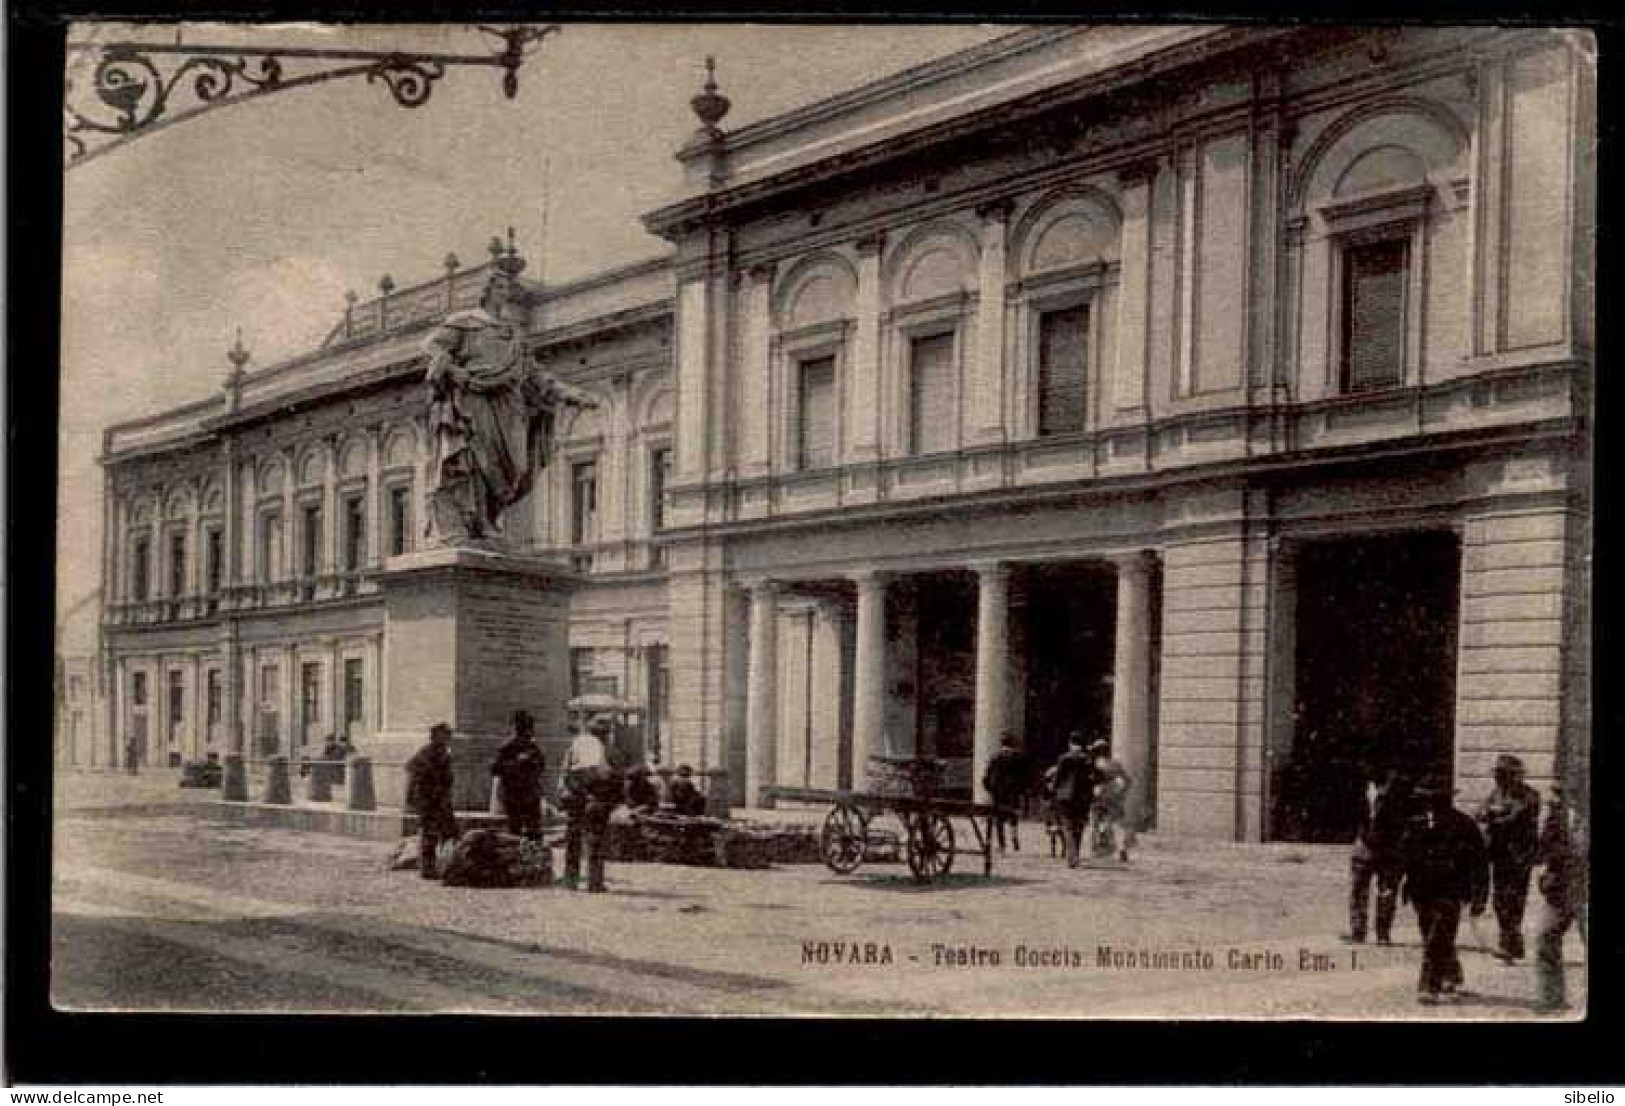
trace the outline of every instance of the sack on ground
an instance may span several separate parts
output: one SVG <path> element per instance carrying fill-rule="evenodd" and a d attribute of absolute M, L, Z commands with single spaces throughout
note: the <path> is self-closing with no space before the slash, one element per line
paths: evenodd
<path fill-rule="evenodd" d="M 501 888 L 545 886 L 552 882 L 551 851 L 543 844 L 493 830 L 472 830 L 457 840 L 443 868 L 443 881 L 446 885 L 482 888 Z"/>

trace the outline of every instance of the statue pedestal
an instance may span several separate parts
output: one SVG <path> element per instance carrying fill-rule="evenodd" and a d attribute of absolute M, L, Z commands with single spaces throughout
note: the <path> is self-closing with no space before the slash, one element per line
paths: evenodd
<path fill-rule="evenodd" d="M 453 728 L 454 804 L 458 810 L 486 810 L 491 790 L 490 764 L 499 745 L 508 737 L 512 713 L 523 708 L 535 718 L 537 740 L 545 752 L 551 781 L 568 745 L 566 707 L 569 683 L 568 610 L 575 577 L 552 562 L 497 550 L 457 547 L 425 550 L 389 559 L 379 580 L 385 604 L 384 725 L 367 750 L 374 755 L 380 804 L 402 806 L 405 782 L 401 765 L 428 740 L 428 728 L 441 721 Z"/>

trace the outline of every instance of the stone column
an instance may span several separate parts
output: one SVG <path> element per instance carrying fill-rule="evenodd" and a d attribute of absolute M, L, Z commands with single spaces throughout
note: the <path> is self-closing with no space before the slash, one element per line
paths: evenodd
<path fill-rule="evenodd" d="M 740 362 L 741 370 L 738 380 L 739 417 L 738 463 L 741 476 L 760 476 L 768 471 L 774 422 L 771 379 L 772 288 L 775 271 L 773 264 L 753 266 L 749 271 L 743 289 Z"/>
<path fill-rule="evenodd" d="M 234 442 L 228 438 L 222 446 L 223 493 L 222 554 L 223 562 L 220 567 L 222 587 L 231 587 L 239 582 L 238 558 L 239 560 L 241 494 L 238 481 L 239 470 L 235 455 Z"/>
<path fill-rule="evenodd" d="M 877 233 L 860 240 L 856 245 L 858 256 L 858 280 L 854 307 L 855 319 L 849 370 L 847 429 L 843 447 L 847 463 L 873 461 L 879 457 L 881 395 L 880 376 L 880 318 L 882 309 L 881 260 L 884 238 Z"/>
<path fill-rule="evenodd" d="M 190 729 L 191 739 L 191 758 L 200 761 L 204 759 L 207 737 L 206 691 L 201 656 L 195 653 L 191 657 L 190 673 L 191 707 Z M 182 759 L 186 759 L 184 751 Z"/>
<path fill-rule="evenodd" d="M 298 547 L 295 494 L 298 477 L 297 466 L 297 451 L 289 446 L 283 453 L 285 476 L 282 492 L 282 516 L 280 562 L 281 571 L 279 580 L 292 580 L 297 576 L 301 567 L 297 561 Z"/>
<path fill-rule="evenodd" d="M 1114 676 L 1112 711 L 1112 752 L 1134 781 L 1127 801 L 1127 820 L 1131 833 L 1143 828 L 1146 811 L 1145 800 L 1150 785 L 1151 713 L 1150 688 L 1151 655 L 1150 650 L 1150 557 L 1139 551 L 1116 558 L 1117 580 Z"/>
<path fill-rule="evenodd" d="M 1001 443 L 1005 438 L 1004 415 L 1004 342 L 1007 222 L 1013 205 L 1007 200 L 999 200 L 982 206 L 977 210 L 982 219 L 980 260 L 978 274 L 978 316 L 976 328 L 976 350 L 970 365 L 969 409 L 966 430 L 972 444 Z"/>
<path fill-rule="evenodd" d="M 1009 566 L 998 562 L 974 566 L 978 579 L 978 599 L 973 760 L 972 772 L 975 800 L 986 804 L 991 799 L 981 783 L 983 770 L 998 746 L 1007 722 L 1008 644 L 1008 602 Z"/>
<path fill-rule="evenodd" d="M 385 532 L 388 519 L 386 505 L 387 501 L 381 482 L 381 426 L 375 425 L 368 428 L 367 463 L 367 480 L 364 503 L 366 522 L 366 539 L 361 562 L 368 566 L 381 565 L 385 555 Z"/>
<path fill-rule="evenodd" d="M 291 643 L 284 646 L 283 679 L 281 689 L 282 696 L 281 725 L 282 732 L 279 736 L 279 752 L 292 757 L 296 751 L 296 741 L 300 734 L 302 700 L 300 683 L 299 658 L 296 644 Z"/>
<path fill-rule="evenodd" d="M 191 509 L 188 521 L 187 546 L 187 561 L 183 586 L 190 595 L 201 595 L 205 586 L 204 563 L 204 543 L 202 539 L 202 498 L 205 492 L 205 483 L 201 478 L 193 482 L 193 494 L 191 498 Z"/>
<path fill-rule="evenodd" d="M 853 718 L 851 744 L 851 779 L 853 788 L 860 790 L 865 786 L 868 759 L 871 749 L 885 750 L 884 729 L 886 688 L 888 679 L 885 616 L 888 576 L 877 572 L 864 572 L 854 578 L 857 588 L 856 632 L 853 689 Z"/>
<path fill-rule="evenodd" d="M 760 793 L 762 787 L 776 782 L 777 738 L 775 722 L 777 715 L 777 604 L 778 584 L 774 581 L 761 581 L 751 588 L 749 656 L 747 678 L 747 716 L 746 727 L 748 747 L 746 805 L 758 808 L 764 806 Z"/>
<path fill-rule="evenodd" d="M 322 504 L 323 531 L 318 572 L 322 574 L 337 573 L 341 540 L 337 484 L 338 480 L 338 438 L 334 435 L 326 441 L 326 463 L 324 469 Z"/>
<path fill-rule="evenodd" d="M 384 680 L 383 650 L 382 634 L 374 633 L 367 637 L 367 655 L 364 668 L 364 688 L 372 704 L 370 724 L 365 723 L 367 735 L 376 734 L 383 726 Z"/>

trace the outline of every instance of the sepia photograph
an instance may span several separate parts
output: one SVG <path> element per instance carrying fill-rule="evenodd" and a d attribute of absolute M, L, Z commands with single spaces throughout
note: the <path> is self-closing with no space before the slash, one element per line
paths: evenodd
<path fill-rule="evenodd" d="M 85 23 L 68 28 L 62 140 L 61 340 L 50 897 L 50 1004 L 61 1012 L 443 1014 L 786 1018 L 1582 1022 L 1588 1013 L 1597 58 L 1590 31 L 1549 27 L 1182 23 Z"/>

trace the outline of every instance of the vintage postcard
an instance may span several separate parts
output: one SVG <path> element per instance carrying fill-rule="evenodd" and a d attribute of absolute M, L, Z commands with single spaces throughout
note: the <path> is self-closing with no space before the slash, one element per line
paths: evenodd
<path fill-rule="evenodd" d="M 1583 1019 L 1587 1006 L 1595 52 L 1590 33 L 1525 26 L 456 24 L 407 26 L 78 23 L 69 32 L 64 123 L 63 344 L 51 1000 L 59 1009 L 1107 1019 Z"/>

